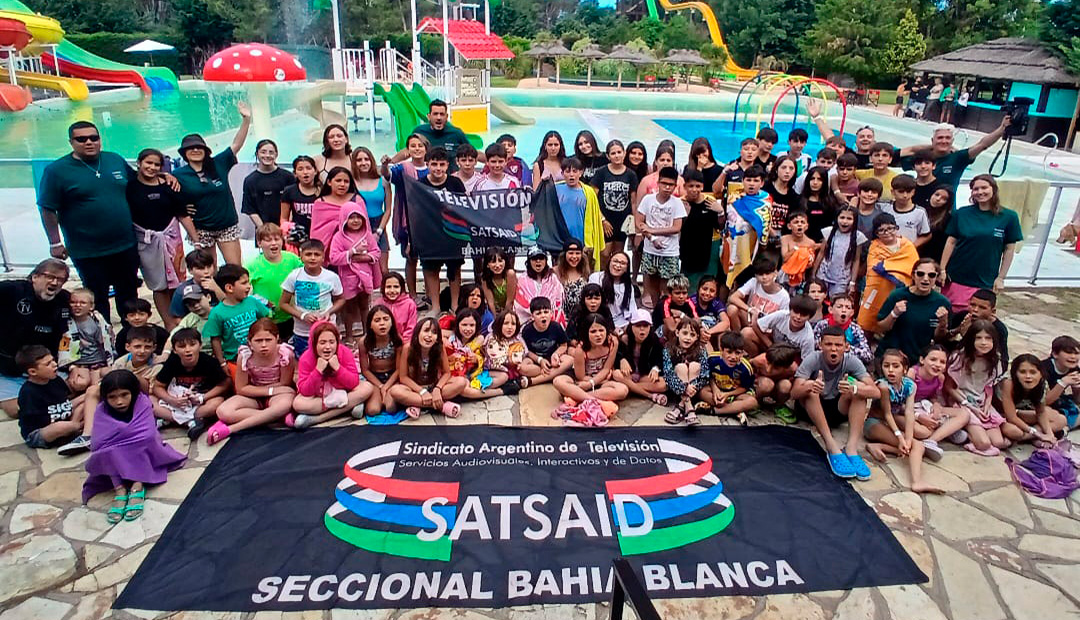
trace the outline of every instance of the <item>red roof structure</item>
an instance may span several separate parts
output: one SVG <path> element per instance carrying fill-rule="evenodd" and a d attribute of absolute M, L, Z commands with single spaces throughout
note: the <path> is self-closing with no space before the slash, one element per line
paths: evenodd
<path fill-rule="evenodd" d="M 468 60 L 509 60 L 515 57 L 514 53 L 509 49 L 498 35 L 486 33 L 483 23 L 473 20 L 448 20 L 448 37 L 449 41 L 461 56 Z M 443 35 L 443 20 L 430 17 L 426 17 L 417 26 L 417 32 L 439 35 Z"/>

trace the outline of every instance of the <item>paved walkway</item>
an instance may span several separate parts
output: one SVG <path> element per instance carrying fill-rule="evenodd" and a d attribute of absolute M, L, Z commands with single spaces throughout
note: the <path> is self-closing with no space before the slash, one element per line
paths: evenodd
<path fill-rule="evenodd" d="M 656 601 L 664 620 L 740 619 L 867 620 L 1065 620 L 1080 617 L 1080 492 L 1068 500 L 1046 501 L 1023 494 L 1011 480 L 1002 458 L 981 458 L 949 445 L 944 460 L 926 466 L 928 481 L 947 489 L 948 495 L 923 497 L 905 490 L 908 479 L 905 463 L 892 459 L 884 466 L 873 464 L 874 479 L 854 486 L 880 516 L 930 579 L 928 584 L 762 597 L 721 597 Z M 300 613 L 263 612 L 255 614 L 121 610 L 108 609 L 221 446 L 192 445 L 178 429 L 166 432 L 167 442 L 190 457 L 187 467 L 171 475 L 167 484 L 149 491 L 145 514 L 135 522 L 106 526 L 104 514 L 110 495 L 99 495 L 84 508 L 79 501 L 86 457 L 60 458 L 54 452 L 25 449 L 15 420 L 3 420 L 0 428 L 0 620 L 196 619 L 425 620 L 602 620 L 610 616 L 607 604 L 534 606 L 499 610 L 315 611 Z M 1007 292 L 1002 307 L 1018 309 L 1008 315 L 1011 352 L 1047 352 L 1053 335 L 1078 332 L 1076 300 L 1037 292 Z M 543 386 L 524 390 L 519 400 L 501 397 L 466 405 L 459 420 L 426 417 L 411 424 L 483 424 L 544 426 L 556 424 L 549 416 L 558 399 L 553 389 Z M 639 400 L 626 402 L 615 420 L 616 425 L 663 426 L 664 409 Z M 1009 450 L 1013 458 L 1027 458 L 1030 446 Z M 753 424 L 778 423 L 770 416 L 760 416 Z M 705 424 L 722 424 L 728 421 L 709 417 Z M 1080 432 L 1072 432 L 1072 440 L 1080 442 Z M 339 424 L 364 424 L 344 419 Z"/>

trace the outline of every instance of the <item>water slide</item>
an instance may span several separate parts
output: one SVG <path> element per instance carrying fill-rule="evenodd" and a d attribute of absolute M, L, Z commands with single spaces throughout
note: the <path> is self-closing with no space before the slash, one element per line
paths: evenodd
<path fill-rule="evenodd" d="M 415 127 L 428 121 L 426 117 L 431 98 L 419 84 L 414 84 L 412 90 L 406 90 L 402 84 L 394 83 L 388 91 L 381 84 L 375 83 L 374 88 L 374 94 L 382 98 L 389 108 L 392 116 L 396 140 L 396 148 L 400 150 L 405 148 L 407 139 Z M 481 136 L 474 134 L 465 134 L 471 145 L 479 149 L 484 147 L 484 141 Z"/>
<path fill-rule="evenodd" d="M 521 115 L 517 110 L 502 101 L 492 97 L 490 103 L 490 110 L 492 114 L 501 120 L 506 123 L 520 125 L 530 125 L 535 124 L 535 119 Z"/>
<path fill-rule="evenodd" d="M 59 30 L 61 35 L 52 41 L 44 41 L 35 36 L 37 42 L 57 43 L 56 59 L 48 48 L 42 50 L 42 60 L 45 65 L 54 67 L 58 64 L 61 72 L 75 77 L 113 83 L 135 84 L 145 92 L 171 90 L 178 88 L 176 76 L 170 69 L 158 67 L 140 67 L 116 62 L 103 58 L 85 50 L 63 38 L 63 31 Z M 47 20 L 56 24 L 55 20 L 38 15 L 19 0 L 0 0 L 0 12 L 28 24 L 28 28 L 34 34 L 34 25 Z"/>
<path fill-rule="evenodd" d="M 24 110 L 32 101 L 32 97 L 27 89 L 19 86 L 7 84 L 0 84 L 0 111 L 14 112 Z"/>
<path fill-rule="evenodd" d="M 414 82 L 410 90 L 405 92 L 406 96 L 414 111 L 422 119 L 422 122 L 427 122 L 427 115 L 430 107 L 431 99 L 429 95 L 423 87 L 419 84 Z M 473 146 L 479 150 L 483 150 L 485 145 L 482 137 L 476 134 L 466 134 L 467 139 Z"/>
<path fill-rule="evenodd" d="M 695 9 L 701 13 L 707 25 L 713 45 L 724 50 L 726 55 L 724 70 L 735 75 L 738 80 L 746 80 L 755 76 L 758 72 L 754 70 L 740 67 L 733 59 L 725 43 L 713 10 L 706 2 L 694 1 L 686 1 L 674 2 L 670 0 L 646 0 L 649 13 L 651 19 L 660 19 L 655 3 L 659 1 L 660 6 L 667 11 L 676 11 L 690 9 Z"/>
<path fill-rule="evenodd" d="M 84 80 L 77 78 L 70 78 L 24 71 L 16 71 L 16 79 L 19 85 L 55 90 L 63 93 L 72 100 L 79 101 L 87 99 L 89 92 L 88 86 Z M 0 71 L 0 82 L 5 83 L 9 82 L 9 77 L 7 71 Z"/>

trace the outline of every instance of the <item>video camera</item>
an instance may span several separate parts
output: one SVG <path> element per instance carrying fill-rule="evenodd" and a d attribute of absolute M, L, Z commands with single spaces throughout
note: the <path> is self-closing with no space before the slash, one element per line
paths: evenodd
<path fill-rule="evenodd" d="M 1001 111 L 1012 118 L 1009 126 L 1005 128 L 1004 137 L 1013 137 L 1026 134 L 1028 129 L 1029 113 L 1030 106 L 1035 103 L 1034 99 L 1026 97 L 1017 97 L 1001 105 Z"/>

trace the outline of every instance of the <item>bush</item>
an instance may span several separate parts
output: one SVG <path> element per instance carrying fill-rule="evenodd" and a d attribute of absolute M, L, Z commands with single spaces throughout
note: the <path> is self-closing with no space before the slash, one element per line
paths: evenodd
<path fill-rule="evenodd" d="M 140 53 L 132 54 L 126 53 L 122 50 L 146 39 L 150 39 L 180 48 L 182 43 L 176 35 L 166 32 L 120 33 L 111 32 L 97 32 L 93 33 L 68 33 L 66 39 L 88 51 L 112 61 L 139 66 L 150 61 L 150 55 Z M 178 75 L 182 73 L 191 73 L 191 67 L 179 53 L 153 53 L 153 66 L 168 67 Z"/>

